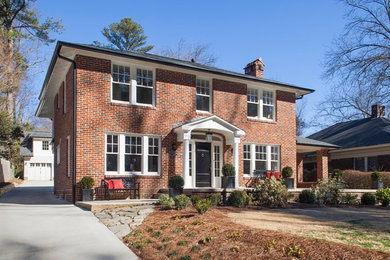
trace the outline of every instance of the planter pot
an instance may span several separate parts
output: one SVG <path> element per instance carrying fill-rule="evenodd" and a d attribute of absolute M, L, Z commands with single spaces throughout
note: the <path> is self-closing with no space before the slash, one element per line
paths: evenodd
<path fill-rule="evenodd" d="M 383 189 L 383 184 L 382 180 L 378 180 L 374 181 L 373 179 L 372 184 L 372 189 Z"/>
<path fill-rule="evenodd" d="M 285 179 L 285 184 L 288 190 L 289 189 L 294 189 L 294 178 L 290 177 L 286 178 Z"/>
<path fill-rule="evenodd" d="M 92 201 L 93 199 L 93 189 L 83 189 L 82 192 L 82 200 L 85 201 Z"/>
<path fill-rule="evenodd" d="M 222 176 L 222 187 L 225 188 L 235 188 L 235 176 Z"/>
<path fill-rule="evenodd" d="M 170 195 L 173 199 L 177 196 L 182 194 L 183 193 L 183 189 L 176 189 L 170 188 L 169 191 L 169 197 Z"/>

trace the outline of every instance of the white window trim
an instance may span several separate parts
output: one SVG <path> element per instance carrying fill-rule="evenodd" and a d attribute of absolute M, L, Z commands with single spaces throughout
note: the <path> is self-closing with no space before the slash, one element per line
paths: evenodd
<path fill-rule="evenodd" d="M 271 147 L 278 147 L 278 171 L 280 171 L 280 161 L 281 151 L 281 147 L 280 145 L 272 144 L 251 143 L 250 143 L 245 143 L 242 145 L 250 145 L 250 174 L 245 174 L 244 172 L 244 177 L 253 177 L 253 173 L 255 169 L 256 156 L 255 147 L 258 146 L 266 146 L 266 164 L 267 170 L 271 170 Z M 241 150 L 244 151 L 244 150 L 245 149 Z"/>
<path fill-rule="evenodd" d="M 67 136 L 67 176 L 69 177 L 71 176 L 70 172 L 71 166 L 70 161 L 71 163 L 70 158 L 70 136 Z"/>
<path fill-rule="evenodd" d="M 258 116 L 256 117 L 252 117 L 247 115 L 247 118 L 252 119 L 265 121 L 272 122 L 276 121 L 276 112 L 277 114 L 276 107 L 276 91 L 274 90 L 263 88 L 256 87 L 252 86 L 248 86 L 247 89 L 247 93 L 248 91 L 248 89 L 256 89 L 258 93 L 258 103 L 251 102 L 247 101 L 247 103 L 258 104 Z M 271 119 L 264 117 L 263 116 L 263 92 L 265 91 L 274 93 L 273 94 L 273 118 Z"/>
<path fill-rule="evenodd" d="M 213 113 L 213 92 L 212 79 L 210 78 L 200 77 L 196 77 L 196 82 L 199 78 L 199 80 L 205 80 L 209 82 L 210 94 L 211 95 L 197 94 L 196 90 L 197 86 L 196 84 L 195 89 L 195 95 L 196 93 L 195 100 L 195 107 L 196 105 L 196 96 L 202 96 L 209 97 L 209 111 L 203 110 L 198 110 L 196 106 L 196 112 L 199 113 Z"/>
<path fill-rule="evenodd" d="M 49 141 L 46 140 L 42 140 L 42 151 L 49 151 L 50 150 L 50 146 Z M 44 143 L 47 142 L 47 149 L 44 149 Z"/>
<path fill-rule="evenodd" d="M 66 111 L 66 79 L 64 82 L 63 98 L 63 112 L 65 115 Z"/>
<path fill-rule="evenodd" d="M 153 67 L 142 66 L 113 60 L 111 60 L 110 89 L 110 97 L 111 103 L 115 103 L 133 105 L 149 107 L 155 107 L 156 105 L 156 69 Z M 113 91 L 112 87 L 114 82 L 113 81 L 112 72 L 113 74 L 113 67 L 114 65 L 125 66 L 130 68 L 130 72 L 129 95 L 129 101 L 114 100 L 113 97 Z M 137 103 L 136 100 L 137 81 L 136 80 L 137 72 L 137 68 L 139 69 L 148 70 L 152 71 L 153 75 L 153 83 L 152 92 L 152 104 Z M 127 83 L 122 83 L 125 84 L 129 84 Z"/>
<path fill-rule="evenodd" d="M 113 132 L 107 132 L 105 135 L 105 155 L 104 153 L 105 159 L 105 166 L 104 164 L 105 175 L 128 175 L 151 176 L 161 176 L 161 162 L 162 161 L 161 154 L 162 156 L 161 148 L 162 150 L 161 143 L 161 136 L 157 135 L 147 134 L 120 133 Z M 125 171 L 125 137 L 127 136 L 142 137 L 141 144 L 142 142 L 141 152 L 142 150 L 141 159 L 141 171 L 133 172 L 135 171 Z M 118 171 L 107 171 L 107 155 L 106 157 L 107 151 L 107 135 L 118 135 Z M 159 142 L 158 163 L 158 172 L 148 172 L 148 143 L 149 145 L 148 139 L 149 137 L 158 138 Z"/>

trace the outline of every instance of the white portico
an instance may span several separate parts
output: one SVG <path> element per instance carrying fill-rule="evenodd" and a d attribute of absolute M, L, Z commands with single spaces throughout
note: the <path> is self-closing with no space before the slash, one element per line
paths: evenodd
<path fill-rule="evenodd" d="M 214 116 L 197 118 L 183 124 L 174 127 L 174 131 L 177 135 L 177 142 L 183 142 L 183 166 L 184 188 L 210 187 L 215 188 L 221 187 L 221 170 L 224 163 L 232 163 L 236 171 L 235 186 L 238 187 L 239 159 L 239 149 L 240 137 L 246 134 L 244 131 L 217 116 L 213 115 Z M 224 149 L 223 136 L 227 145 L 233 145 L 233 162 L 224 162 Z"/>

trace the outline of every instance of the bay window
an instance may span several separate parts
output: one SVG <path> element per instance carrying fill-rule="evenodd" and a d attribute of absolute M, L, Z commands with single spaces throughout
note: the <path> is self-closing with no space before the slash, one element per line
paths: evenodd
<path fill-rule="evenodd" d="M 161 152 L 161 139 L 158 137 L 134 134 L 106 134 L 106 170 L 107 174 L 139 174 L 154 175 L 159 174 L 160 170 Z"/>
<path fill-rule="evenodd" d="M 210 83 L 208 80 L 198 79 L 196 81 L 196 109 L 200 111 L 211 112 L 211 90 Z"/>
<path fill-rule="evenodd" d="M 280 171 L 280 147 L 275 145 L 246 144 L 245 143 L 243 148 L 244 172 L 245 175 L 251 176 L 255 170 L 268 171 Z"/>
<path fill-rule="evenodd" d="M 253 118 L 269 120 L 275 120 L 275 96 L 273 91 L 262 90 L 260 89 L 247 87 L 247 116 Z"/>

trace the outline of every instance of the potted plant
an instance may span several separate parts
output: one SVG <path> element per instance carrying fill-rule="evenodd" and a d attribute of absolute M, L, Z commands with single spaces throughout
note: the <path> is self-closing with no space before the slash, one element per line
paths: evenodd
<path fill-rule="evenodd" d="M 80 186 L 82 190 L 82 200 L 85 201 L 92 201 L 93 199 L 93 191 L 92 187 L 94 186 L 94 181 L 92 177 L 88 176 L 84 176 L 81 180 L 80 182 Z"/>
<path fill-rule="evenodd" d="M 371 174 L 372 184 L 372 189 L 382 189 L 383 187 L 382 176 L 383 175 L 379 172 L 376 171 Z"/>
<path fill-rule="evenodd" d="M 288 190 L 289 189 L 294 189 L 294 178 L 290 177 L 293 175 L 293 169 L 289 166 L 287 166 L 282 169 L 282 176 L 284 180 L 285 184 Z"/>
<path fill-rule="evenodd" d="M 184 179 L 179 175 L 174 175 L 170 177 L 168 181 L 168 187 L 170 188 L 169 193 L 170 191 L 170 196 L 174 198 L 179 195 L 183 193 Z"/>
<path fill-rule="evenodd" d="M 235 188 L 235 169 L 233 165 L 229 164 L 225 164 L 222 169 L 223 176 L 222 177 L 222 184 L 223 188 Z"/>

